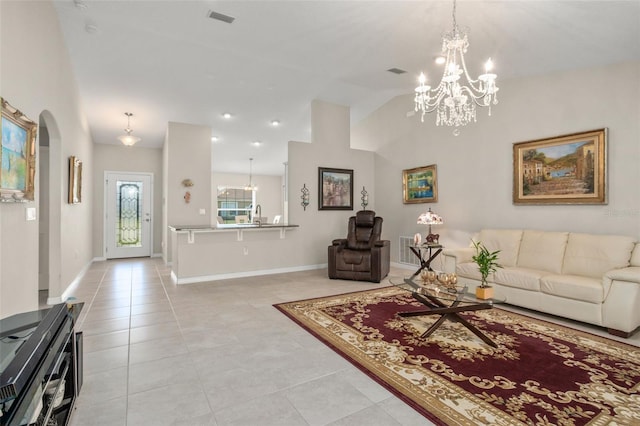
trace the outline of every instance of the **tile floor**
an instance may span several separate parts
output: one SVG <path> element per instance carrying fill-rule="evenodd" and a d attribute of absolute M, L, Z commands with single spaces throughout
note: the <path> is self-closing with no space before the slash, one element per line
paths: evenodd
<path fill-rule="evenodd" d="M 159 258 L 95 262 L 71 294 L 85 304 L 77 327 L 84 332 L 84 383 L 70 424 L 74 426 L 101 425 L 190 425 L 288 426 L 293 425 L 430 425 L 427 420 L 271 306 L 275 303 L 374 288 L 376 284 L 327 279 L 325 270 L 318 270 L 177 286 L 170 281 L 170 271 Z M 640 332 L 626 343 L 640 346 Z M 406 275 L 406 270 L 391 270 L 397 276 Z"/>

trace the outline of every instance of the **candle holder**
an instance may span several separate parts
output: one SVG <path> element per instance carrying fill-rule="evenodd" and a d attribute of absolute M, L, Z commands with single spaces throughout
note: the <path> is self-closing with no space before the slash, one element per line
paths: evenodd
<path fill-rule="evenodd" d="M 306 184 L 303 184 L 303 188 L 301 188 L 302 195 L 301 196 L 301 204 L 303 207 L 306 212 L 306 208 L 309 204 L 309 190 L 310 189 L 306 188 Z"/>
<path fill-rule="evenodd" d="M 363 209 L 364 211 L 368 205 L 368 193 L 363 185 L 363 188 L 361 192 L 361 205 Z"/>

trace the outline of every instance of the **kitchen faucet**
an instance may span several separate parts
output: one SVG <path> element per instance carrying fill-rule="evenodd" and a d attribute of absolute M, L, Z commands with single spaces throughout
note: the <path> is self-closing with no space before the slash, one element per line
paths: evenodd
<path fill-rule="evenodd" d="M 257 221 L 255 219 L 254 222 L 257 222 L 259 226 L 261 226 L 261 205 L 257 203 L 256 208 Z"/>

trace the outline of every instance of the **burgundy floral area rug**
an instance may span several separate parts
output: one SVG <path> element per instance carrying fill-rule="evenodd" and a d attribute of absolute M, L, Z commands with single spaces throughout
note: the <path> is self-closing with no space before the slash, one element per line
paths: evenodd
<path fill-rule="evenodd" d="M 448 320 L 427 339 L 419 337 L 438 317 L 426 316 L 398 318 L 396 312 L 426 309 L 423 305 L 413 299 L 410 293 L 393 287 L 274 305 L 281 311 L 432 421 L 441 425 L 632 425 L 640 425 L 640 348 L 496 308 L 462 314 L 465 318 L 493 339 L 500 347 L 494 348 L 486 344 L 460 324 Z"/>

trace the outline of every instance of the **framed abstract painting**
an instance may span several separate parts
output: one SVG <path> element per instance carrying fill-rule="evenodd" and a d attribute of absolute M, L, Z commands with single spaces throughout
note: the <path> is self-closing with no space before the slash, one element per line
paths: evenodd
<path fill-rule="evenodd" d="M 1 151 L 0 194 L 2 201 L 34 200 L 35 164 L 35 142 L 37 131 L 37 124 L 28 118 L 21 112 L 9 104 L 4 98 L 0 98 L 2 104 Z"/>
<path fill-rule="evenodd" d="M 426 203 L 437 202 L 438 197 L 437 184 L 437 167 L 434 163 L 433 165 L 426 166 L 403 170 L 403 201 L 405 204 L 420 203 Z"/>

